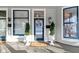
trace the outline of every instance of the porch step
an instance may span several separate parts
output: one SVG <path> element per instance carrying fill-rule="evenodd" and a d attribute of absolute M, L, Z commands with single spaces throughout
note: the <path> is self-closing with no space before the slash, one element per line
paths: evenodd
<path fill-rule="evenodd" d="M 31 42 L 30 46 L 34 46 L 39 47 L 44 46 L 48 46 L 48 43 L 44 42 Z"/>

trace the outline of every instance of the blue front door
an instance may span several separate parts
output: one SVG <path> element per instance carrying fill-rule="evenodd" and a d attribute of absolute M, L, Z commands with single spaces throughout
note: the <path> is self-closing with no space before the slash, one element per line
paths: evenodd
<path fill-rule="evenodd" d="M 35 20 L 34 18 L 34 30 L 35 40 L 38 41 L 44 41 L 44 19 L 40 18 L 36 18 Z"/>

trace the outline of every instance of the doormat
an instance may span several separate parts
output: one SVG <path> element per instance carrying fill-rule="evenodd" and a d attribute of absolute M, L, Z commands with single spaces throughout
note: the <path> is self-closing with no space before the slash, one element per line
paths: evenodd
<path fill-rule="evenodd" d="M 44 42 L 31 42 L 30 46 L 34 46 L 39 47 L 44 46 L 48 46 L 48 43 Z"/>

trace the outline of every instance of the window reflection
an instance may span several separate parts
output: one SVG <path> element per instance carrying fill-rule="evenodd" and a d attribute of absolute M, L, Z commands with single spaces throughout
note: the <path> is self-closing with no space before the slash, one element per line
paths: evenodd
<path fill-rule="evenodd" d="M 77 38 L 78 34 L 77 36 L 77 8 L 67 8 L 69 9 L 64 9 L 64 37 L 73 38 Z"/>

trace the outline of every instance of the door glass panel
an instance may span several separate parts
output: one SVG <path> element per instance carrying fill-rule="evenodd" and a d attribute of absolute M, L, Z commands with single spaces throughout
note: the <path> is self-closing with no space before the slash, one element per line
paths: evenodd
<path fill-rule="evenodd" d="M 43 34 L 44 36 L 44 31 L 43 33 L 44 29 L 43 26 L 44 28 L 43 24 L 43 20 L 39 19 L 36 19 L 35 22 L 35 38 L 36 40 L 40 40 L 40 41 L 44 39 Z"/>

